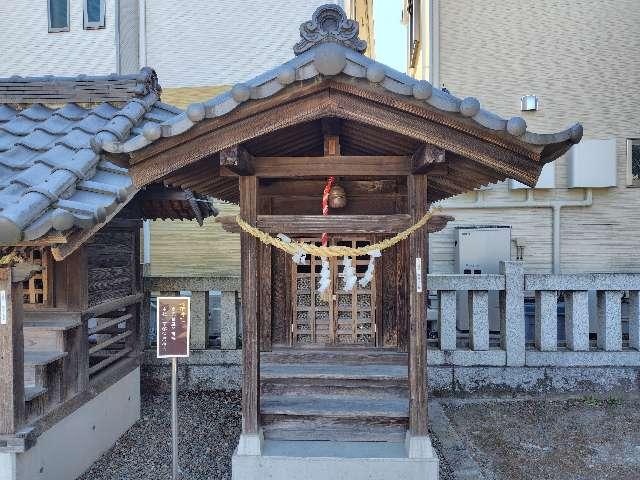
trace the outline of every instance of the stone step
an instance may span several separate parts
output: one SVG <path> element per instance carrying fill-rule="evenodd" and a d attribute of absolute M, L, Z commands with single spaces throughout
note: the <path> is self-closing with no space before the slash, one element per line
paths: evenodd
<path fill-rule="evenodd" d="M 407 354 L 388 349 L 356 348 L 352 347 L 346 348 L 337 348 L 330 348 L 321 349 L 287 348 L 274 349 L 272 352 L 263 352 L 261 355 L 261 362 L 270 363 L 299 364 L 309 364 L 314 363 L 335 364 L 346 365 L 344 364 L 365 365 L 375 364 L 382 365 L 407 365 L 408 361 Z"/>
<path fill-rule="evenodd" d="M 277 396 L 265 395 L 261 401 L 261 415 L 265 438 L 282 440 L 373 441 L 403 441 L 408 423 L 408 399 L 387 398 L 383 399 L 322 396 Z"/>
<path fill-rule="evenodd" d="M 438 459 L 434 455 L 427 458 L 408 458 L 403 440 L 395 442 L 385 442 L 363 441 L 359 442 L 327 441 L 307 441 L 264 440 L 262 455 L 234 455 L 232 460 L 234 477 L 252 480 L 271 478 L 285 478 L 289 480 L 386 480 L 390 479 L 399 480 L 419 479 L 426 480 L 438 480 Z"/>

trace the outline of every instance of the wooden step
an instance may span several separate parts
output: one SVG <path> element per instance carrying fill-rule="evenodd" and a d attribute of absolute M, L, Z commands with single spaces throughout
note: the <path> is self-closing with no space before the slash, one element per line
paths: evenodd
<path fill-rule="evenodd" d="M 389 397 L 402 398 L 408 398 L 408 390 L 407 367 L 396 365 L 338 365 L 313 363 L 304 365 L 270 364 L 261 364 L 261 393 L 276 395 L 296 395 L 305 396 L 314 395 L 359 397 L 376 399 Z"/>
<path fill-rule="evenodd" d="M 25 350 L 24 355 L 24 362 L 25 366 L 42 366 L 50 364 L 55 362 L 67 356 L 67 352 L 47 351 L 37 351 Z"/>
<path fill-rule="evenodd" d="M 368 365 L 372 364 L 381 365 L 408 365 L 408 359 L 407 354 L 388 349 L 356 348 L 315 349 L 284 348 L 276 349 L 270 352 L 263 352 L 261 355 L 261 362 L 270 363 L 298 364 L 317 363 L 347 365 L 345 364 L 360 365 Z"/>
<path fill-rule="evenodd" d="M 33 351 L 24 351 L 24 381 L 26 385 L 47 386 L 49 379 L 53 376 L 60 376 L 55 372 L 51 372 L 49 366 L 57 362 L 67 356 L 67 353 L 63 352 Z M 62 365 L 55 369 L 62 372 Z"/>
<path fill-rule="evenodd" d="M 261 402 L 261 415 L 265 438 L 281 440 L 376 441 L 403 441 L 408 423 L 408 400 L 390 399 L 381 400 L 368 398 L 364 399 L 326 397 L 273 396 L 265 396 Z"/>
<path fill-rule="evenodd" d="M 77 328 L 81 326 L 81 318 L 79 313 L 43 311 L 30 311 L 25 313 L 24 326 L 24 339 L 25 349 L 35 351 L 58 351 L 62 352 L 66 349 L 71 337 L 77 335 Z"/>
<path fill-rule="evenodd" d="M 43 387 L 34 385 L 25 385 L 25 389 L 24 396 L 25 402 L 30 402 L 38 397 L 45 395 L 47 391 L 47 389 Z"/>
<path fill-rule="evenodd" d="M 294 378 L 338 380 L 406 381 L 408 377 L 408 366 L 392 365 L 349 365 L 323 364 L 317 363 L 304 365 L 288 364 L 268 364 L 261 364 L 260 373 L 261 378 L 268 379 L 283 379 Z"/>

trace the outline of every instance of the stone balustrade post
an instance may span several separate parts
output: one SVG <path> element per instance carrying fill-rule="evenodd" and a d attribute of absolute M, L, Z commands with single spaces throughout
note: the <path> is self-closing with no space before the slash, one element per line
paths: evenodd
<path fill-rule="evenodd" d="M 524 305 L 524 267 L 522 261 L 500 261 L 500 273 L 505 276 L 505 289 L 499 292 L 501 323 L 501 346 L 506 352 L 506 362 L 508 366 L 523 366 L 525 362 L 525 328 Z"/>
<path fill-rule="evenodd" d="M 438 318 L 438 330 L 441 350 L 456 350 L 456 291 L 452 290 L 442 290 L 438 292 L 439 305 Z"/>
<path fill-rule="evenodd" d="M 221 323 L 220 327 L 221 331 L 221 349 L 226 350 L 232 350 L 237 349 L 238 327 L 238 295 L 237 291 L 221 291 Z"/>
<path fill-rule="evenodd" d="M 616 291 L 606 290 L 597 292 L 598 329 L 597 330 L 597 347 L 607 351 L 618 351 L 622 350 L 621 304 L 622 291 Z"/>
<path fill-rule="evenodd" d="M 640 291 L 629 291 L 629 347 L 640 351 Z"/>
<path fill-rule="evenodd" d="M 209 296 L 209 291 L 191 291 L 191 318 L 190 341 L 190 349 L 206 349 L 208 342 Z"/>
<path fill-rule="evenodd" d="M 468 305 L 469 315 L 470 345 L 471 349 L 477 351 L 489 349 L 489 330 L 488 307 L 488 291 L 484 290 L 470 290 L 468 293 Z"/>
<path fill-rule="evenodd" d="M 565 332 L 567 347 L 574 351 L 589 351 L 589 292 L 585 290 L 577 290 L 575 291 L 569 291 L 565 292 Z"/>
<path fill-rule="evenodd" d="M 535 292 L 535 345 L 541 351 L 557 351 L 557 291 L 539 290 Z"/>

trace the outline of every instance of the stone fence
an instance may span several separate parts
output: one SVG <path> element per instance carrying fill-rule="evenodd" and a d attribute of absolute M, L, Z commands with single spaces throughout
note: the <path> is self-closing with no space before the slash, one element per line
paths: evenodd
<path fill-rule="evenodd" d="M 578 367 L 583 366 L 640 366 L 640 274 L 524 274 L 521 262 L 501 262 L 501 274 L 466 275 L 462 274 L 429 274 L 427 283 L 430 293 L 437 292 L 437 346 L 429 350 L 428 361 L 429 365 L 546 366 Z M 490 345 L 489 296 L 490 292 L 497 292 L 500 324 L 498 345 Z M 466 295 L 468 303 L 468 345 L 461 345 L 460 332 L 456 327 L 457 313 L 461 295 Z M 533 345 L 529 345 L 526 338 L 525 297 L 535 297 L 535 323 Z M 558 299 L 560 293 L 564 299 L 564 342 L 559 341 Z M 590 292 L 594 292 L 596 299 L 596 309 L 589 308 Z M 623 323 L 622 310 L 623 296 L 627 307 L 626 318 Z"/>
<path fill-rule="evenodd" d="M 241 324 L 239 316 L 241 310 L 239 306 L 240 279 L 236 277 L 145 277 L 145 298 L 144 302 L 146 309 L 145 318 L 149 319 L 148 327 L 153 329 L 153 321 L 150 310 L 152 296 L 178 296 L 182 291 L 191 296 L 191 329 L 190 346 L 192 350 L 198 350 L 210 348 L 211 326 L 210 317 L 211 295 L 213 291 L 220 294 L 220 313 L 217 317 L 215 325 L 219 330 L 219 348 L 223 350 L 236 350 L 240 345 L 239 338 L 241 333 L 239 329 Z M 147 334 L 147 339 L 153 335 Z"/>
<path fill-rule="evenodd" d="M 640 274 L 524 274 L 522 262 L 501 262 L 500 274 L 428 274 L 427 285 L 430 293 L 428 363 L 429 391 L 437 394 L 566 392 L 589 391 L 640 391 Z M 176 295 L 181 291 L 190 291 L 192 298 L 192 358 L 181 360 L 181 380 L 187 389 L 237 389 L 240 384 L 240 354 L 232 351 L 239 347 L 239 278 L 146 278 L 146 294 Z M 220 291 L 220 350 L 207 348 L 209 291 Z M 163 360 L 155 359 L 154 352 L 148 350 L 145 360 L 147 386 L 164 389 L 168 384 L 168 371 Z"/>

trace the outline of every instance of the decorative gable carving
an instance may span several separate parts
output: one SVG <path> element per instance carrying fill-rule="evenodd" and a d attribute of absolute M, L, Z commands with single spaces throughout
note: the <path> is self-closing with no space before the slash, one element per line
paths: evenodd
<path fill-rule="evenodd" d="M 359 29 L 359 25 L 355 20 L 348 19 L 344 11 L 340 6 L 333 4 L 326 4 L 317 8 L 312 16 L 311 20 L 301 24 L 300 29 L 301 40 L 294 45 L 294 53 L 298 55 L 320 44 L 329 42 L 338 43 L 354 50 L 360 53 L 364 53 L 367 47 L 367 43 L 358 37 Z"/>

